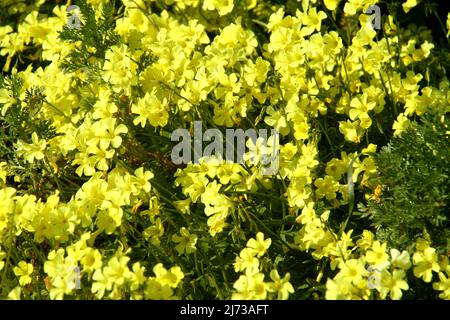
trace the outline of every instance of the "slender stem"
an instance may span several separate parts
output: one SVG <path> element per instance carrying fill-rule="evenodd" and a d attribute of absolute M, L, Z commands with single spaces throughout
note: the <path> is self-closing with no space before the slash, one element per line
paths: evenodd
<path fill-rule="evenodd" d="M 71 119 L 63 112 L 55 106 L 49 102 L 45 98 L 44 102 L 46 103 L 56 111 L 68 121 L 74 125 L 75 125 L 77 124 L 73 122 L 72 119 Z"/>
<path fill-rule="evenodd" d="M 269 29 L 267 24 L 261 21 L 256 19 L 254 19 L 250 20 L 254 23 L 259 25 L 267 29 Z"/>
<path fill-rule="evenodd" d="M 269 194 L 257 192 L 243 191 L 227 191 L 224 193 L 229 194 L 244 194 L 260 196 L 266 197 L 278 200 L 287 201 L 284 197 L 279 197 Z"/>
<path fill-rule="evenodd" d="M 298 248 L 288 243 L 284 240 L 277 234 L 274 232 L 261 221 L 256 215 L 251 212 L 247 211 L 244 206 L 240 205 L 240 206 L 245 213 L 250 216 L 256 221 L 257 221 L 264 230 L 273 237 L 279 239 L 282 243 L 288 247 L 288 248 L 297 250 Z"/>
<path fill-rule="evenodd" d="M 43 160 L 45 170 L 48 172 L 55 182 L 60 192 L 62 200 L 65 202 L 64 196 L 63 189 L 59 181 L 59 180 L 53 172 L 51 167 L 50 167 L 48 158 L 46 155 Z"/>
<path fill-rule="evenodd" d="M 447 35 L 447 32 L 445 27 L 442 21 L 439 16 L 435 10 L 433 10 L 433 13 L 438 20 L 443 32 L 448 44 L 450 45 L 450 39 Z"/>

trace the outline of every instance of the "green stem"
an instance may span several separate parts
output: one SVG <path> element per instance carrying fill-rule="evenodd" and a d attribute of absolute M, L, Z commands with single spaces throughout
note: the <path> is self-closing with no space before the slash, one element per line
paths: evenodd
<path fill-rule="evenodd" d="M 226 191 L 225 194 L 232 194 L 230 195 L 237 194 L 245 194 L 259 196 L 266 197 L 278 200 L 287 201 L 284 197 L 279 197 L 269 194 L 257 192 L 243 191 Z"/>
<path fill-rule="evenodd" d="M 47 172 L 48 172 L 55 182 L 57 186 L 59 191 L 60 191 L 61 197 L 64 202 L 68 201 L 64 199 L 64 195 L 62 186 L 61 185 L 59 180 L 53 172 L 51 167 L 50 167 L 48 158 L 45 155 L 44 160 L 44 166 Z"/>
<path fill-rule="evenodd" d="M 352 160 L 349 165 L 349 167 L 347 173 L 348 193 L 348 215 L 345 221 L 340 230 L 340 236 L 344 232 L 351 217 L 353 212 L 354 204 L 354 191 L 353 170 L 353 165 L 355 161 L 359 156 L 359 154 L 357 154 Z"/>
<path fill-rule="evenodd" d="M 282 243 L 288 247 L 288 248 L 297 250 L 298 248 L 288 243 L 284 240 L 277 234 L 274 232 L 261 221 L 256 215 L 251 212 L 247 211 L 244 206 L 240 205 L 240 206 L 245 213 L 250 216 L 257 222 L 258 222 L 263 229 L 269 234 L 273 237 L 279 239 Z"/>
<path fill-rule="evenodd" d="M 267 29 L 269 29 L 267 24 L 261 21 L 256 19 L 254 19 L 250 20 L 254 23 L 259 25 Z"/>
<path fill-rule="evenodd" d="M 46 103 L 51 107 L 58 113 L 75 126 L 77 124 L 75 123 L 63 112 L 58 108 L 49 102 L 47 101 L 49 100 L 44 100 L 45 104 Z"/>

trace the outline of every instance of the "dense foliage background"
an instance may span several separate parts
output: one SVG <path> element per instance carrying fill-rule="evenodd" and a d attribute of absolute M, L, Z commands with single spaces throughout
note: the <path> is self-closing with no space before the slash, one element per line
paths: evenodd
<path fill-rule="evenodd" d="M 8 1 L 0 3 L 0 155 L 0 297 L 12 299 L 352 299 L 450 299 L 449 128 L 450 14 L 441 1 L 420 1 L 330 0 L 274 1 L 241 0 Z M 275 129 L 279 131 L 279 171 L 273 175 L 263 175 L 261 157 L 276 145 L 248 140 L 244 163 L 231 163 L 217 157 L 202 157 L 199 163 L 173 164 L 171 132 L 184 127 L 194 134 L 194 121 L 201 121 L 204 129 Z M 375 4 L 380 10 L 381 28 L 374 28 L 367 10 Z"/>

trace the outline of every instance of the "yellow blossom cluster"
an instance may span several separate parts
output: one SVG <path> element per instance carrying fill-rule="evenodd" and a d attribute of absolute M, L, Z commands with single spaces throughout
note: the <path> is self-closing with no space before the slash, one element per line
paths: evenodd
<path fill-rule="evenodd" d="M 264 282 L 265 275 L 261 272 L 263 268 L 260 264 L 260 259 L 264 256 L 271 244 L 271 239 L 264 239 L 264 234 L 260 232 L 256 234 L 256 238 L 249 239 L 245 248 L 241 251 L 234 264 L 234 268 L 236 272 L 245 272 L 245 275 L 241 275 L 233 286 L 236 291 L 232 296 L 231 299 L 245 300 L 250 299 L 267 299 L 268 295 L 275 295 L 277 299 L 284 300 L 288 298 L 290 293 L 294 292 L 293 285 L 289 282 L 290 276 L 288 272 L 282 279 L 276 269 L 270 270 L 270 278 L 273 282 Z"/>
<path fill-rule="evenodd" d="M 0 269 L 3 273 L 0 297 L 14 299 L 28 297 L 58 299 L 69 297 L 108 299 L 160 299 L 197 298 L 201 290 L 214 297 L 237 299 L 288 299 L 301 284 L 290 281 L 295 270 L 283 265 L 285 256 L 310 253 L 310 263 L 318 266 L 314 281 L 324 284 L 323 299 L 402 299 L 410 288 L 407 280 L 415 277 L 432 286 L 442 299 L 450 299 L 450 267 L 448 258 L 427 239 L 418 239 L 414 250 L 400 250 L 378 240 L 368 226 L 350 227 L 356 192 L 361 192 L 358 201 L 376 198 L 378 169 L 373 155 L 381 147 L 383 135 L 402 136 L 413 120 L 435 111 L 450 112 L 450 80 L 441 74 L 431 81 L 422 64 L 430 63 L 436 49 L 430 30 L 414 26 L 400 26 L 393 15 L 386 13 L 380 31 L 374 30 L 365 11 L 378 2 L 355 0 L 295 1 L 295 10 L 269 1 L 197 0 L 123 0 L 114 9 L 107 0 L 82 0 L 79 29 L 68 28 L 68 5 L 54 5 L 46 15 L 40 11 L 51 1 L 37 0 L 32 7 L 21 0 L 12 14 L 24 13 L 18 24 L 0 25 L 0 54 L 5 75 L 0 78 Z M 278 173 L 264 176 L 259 155 L 263 141 L 244 141 L 249 150 L 240 164 L 214 155 L 176 167 L 170 162 L 171 132 L 182 127 L 192 132 L 195 119 L 212 128 L 270 128 L 280 132 Z M 401 7 L 406 13 L 419 4 L 409 0 Z M 0 5 L 12 11 L 11 0 Z M 445 24 L 450 36 L 450 13 Z M 335 21 L 338 12 L 344 22 Z"/>

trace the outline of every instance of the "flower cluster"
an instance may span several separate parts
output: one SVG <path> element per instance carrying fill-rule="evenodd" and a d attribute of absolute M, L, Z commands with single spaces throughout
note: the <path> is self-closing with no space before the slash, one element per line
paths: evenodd
<path fill-rule="evenodd" d="M 50 299 L 78 298 L 91 299 L 280 299 L 313 297 L 331 299 L 402 299 L 418 280 L 431 287 L 439 298 L 450 299 L 450 267 L 446 248 L 435 246 L 424 229 L 407 248 L 397 248 L 377 238 L 367 201 L 379 201 L 383 189 L 378 178 L 380 171 L 374 155 L 392 138 L 408 134 L 411 124 L 432 113 L 447 118 L 450 111 L 448 68 L 449 46 L 435 42 L 429 29 L 400 21 L 396 12 L 384 12 L 380 31 L 375 29 L 366 10 L 378 1 L 342 0 L 298 0 L 282 6 L 278 1 L 182 0 L 92 0 L 76 1 L 80 28 L 70 28 L 68 6 L 44 0 L 36 0 L 33 5 L 5 0 L 0 6 L 11 17 L 0 29 L 0 59 L 5 75 L 0 77 L 0 242 L 1 298 Z M 223 132 L 230 128 L 277 130 L 280 142 L 246 139 L 243 161 L 235 162 L 216 155 L 176 166 L 169 160 L 173 144 L 169 134 L 180 127 L 194 132 L 194 121 Z M 263 175 L 264 158 L 279 146 L 279 170 L 272 175 Z M 442 25 L 442 43 L 450 39 L 450 13 Z M 421 5 L 410 0 L 391 10 L 414 11 Z"/>

